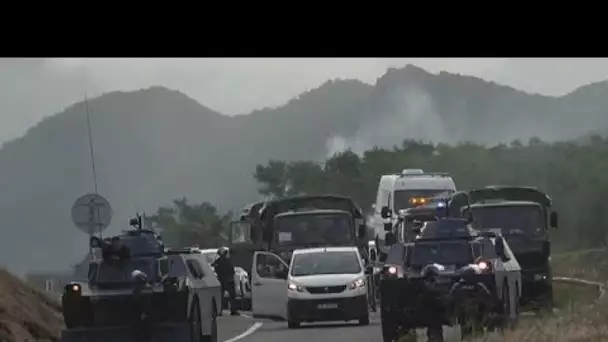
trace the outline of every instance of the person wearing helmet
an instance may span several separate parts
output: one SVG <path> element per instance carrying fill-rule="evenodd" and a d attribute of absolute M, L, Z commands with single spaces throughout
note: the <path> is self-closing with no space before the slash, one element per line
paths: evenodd
<path fill-rule="evenodd" d="M 237 315 L 239 314 L 236 307 L 236 295 L 234 278 L 235 272 L 234 266 L 229 256 L 229 251 L 227 247 L 220 247 L 217 252 L 218 256 L 212 265 L 214 268 L 221 286 L 222 295 L 227 291 L 230 299 L 229 304 L 231 312 L 231 315 Z"/>
<path fill-rule="evenodd" d="M 433 264 L 429 264 L 424 267 L 421 273 L 425 287 L 424 296 L 427 304 L 426 311 L 428 326 L 427 327 L 427 340 L 437 342 L 443 341 L 443 314 L 445 309 L 443 293 L 439 283 L 439 278 L 441 270 L 439 265 Z"/>
<path fill-rule="evenodd" d="M 454 301 L 456 315 L 461 326 L 461 334 L 464 339 L 474 335 L 478 336 L 483 333 L 484 321 L 483 323 L 485 309 L 484 305 L 491 296 L 489 291 L 485 285 L 477 281 L 477 277 L 480 272 L 479 268 L 475 265 L 469 265 L 460 270 L 460 280 L 454 284 L 450 290 L 450 296 Z"/>

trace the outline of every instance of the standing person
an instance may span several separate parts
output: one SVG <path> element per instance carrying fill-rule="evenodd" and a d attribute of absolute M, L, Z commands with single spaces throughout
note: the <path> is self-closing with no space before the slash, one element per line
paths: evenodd
<path fill-rule="evenodd" d="M 236 297 L 234 277 L 235 275 L 235 270 L 231 260 L 229 256 L 227 247 L 222 247 L 217 250 L 218 258 L 214 261 L 212 265 L 214 268 L 221 286 L 222 295 L 227 291 L 229 294 L 229 304 L 231 312 L 231 315 L 235 316 L 239 314 L 236 307 Z"/>

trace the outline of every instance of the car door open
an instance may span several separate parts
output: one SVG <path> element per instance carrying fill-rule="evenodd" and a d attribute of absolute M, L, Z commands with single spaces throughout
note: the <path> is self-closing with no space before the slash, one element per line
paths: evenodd
<path fill-rule="evenodd" d="M 289 267 L 285 261 L 275 254 L 268 252 L 255 252 L 253 257 L 252 274 L 252 312 L 255 317 L 270 317 L 286 319 L 287 293 L 287 279 L 289 271 Z"/>

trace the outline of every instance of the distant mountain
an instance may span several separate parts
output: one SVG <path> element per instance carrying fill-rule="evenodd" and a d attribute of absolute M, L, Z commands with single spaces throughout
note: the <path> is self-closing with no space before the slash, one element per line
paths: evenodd
<path fill-rule="evenodd" d="M 573 138 L 593 130 L 608 128 L 606 82 L 587 86 L 561 98 L 534 95 L 472 77 L 443 73 L 433 75 L 413 65 L 400 69 L 391 69 L 373 85 L 351 80 L 333 80 L 301 95 L 279 108 L 256 111 L 248 115 L 229 117 L 213 111 L 180 92 L 161 87 L 154 87 L 138 91 L 109 93 L 89 101 L 94 140 L 100 191 L 112 204 L 115 213 L 109 233 L 125 227 L 127 220 L 136 210 L 151 211 L 177 197 L 185 196 L 194 201 L 206 200 L 218 204 L 221 209 L 232 209 L 258 198 L 252 175 L 257 163 L 265 163 L 269 158 L 285 160 L 308 159 L 322 160 L 329 154 L 348 147 L 358 151 L 374 145 L 391 146 L 409 138 L 448 142 L 469 141 L 494 143 L 537 136 L 546 140 Z M 87 249 L 85 236 L 74 228 L 69 215 L 70 208 L 76 198 L 92 189 L 84 103 L 78 103 L 32 127 L 24 137 L 4 144 L 0 150 L 0 212 L 3 237 L 0 241 L 0 262 L 21 273 L 29 269 L 64 269 L 81 259 Z"/>
<path fill-rule="evenodd" d="M 555 96 L 561 96 L 571 92 L 576 88 L 582 85 L 598 82 L 608 79 L 608 58 L 509 58 L 504 61 L 480 74 L 485 79 L 493 80 L 499 83 L 515 87 L 529 92 Z"/>

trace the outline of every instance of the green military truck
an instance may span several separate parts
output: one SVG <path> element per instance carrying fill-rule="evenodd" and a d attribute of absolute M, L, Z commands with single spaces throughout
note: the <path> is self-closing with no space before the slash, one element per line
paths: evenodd
<path fill-rule="evenodd" d="M 549 228 L 556 229 L 558 224 L 558 214 L 552 210 L 552 200 L 546 193 L 534 187 L 514 186 L 488 186 L 484 188 L 458 192 L 453 195 L 449 205 L 450 216 L 466 217 L 473 220 L 473 226 L 480 230 L 500 228 L 522 269 L 522 291 L 521 304 L 536 310 L 544 309 L 551 310 L 553 306 L 553 292 L 550 259 L 551 248 L 548 233 Z"/>

